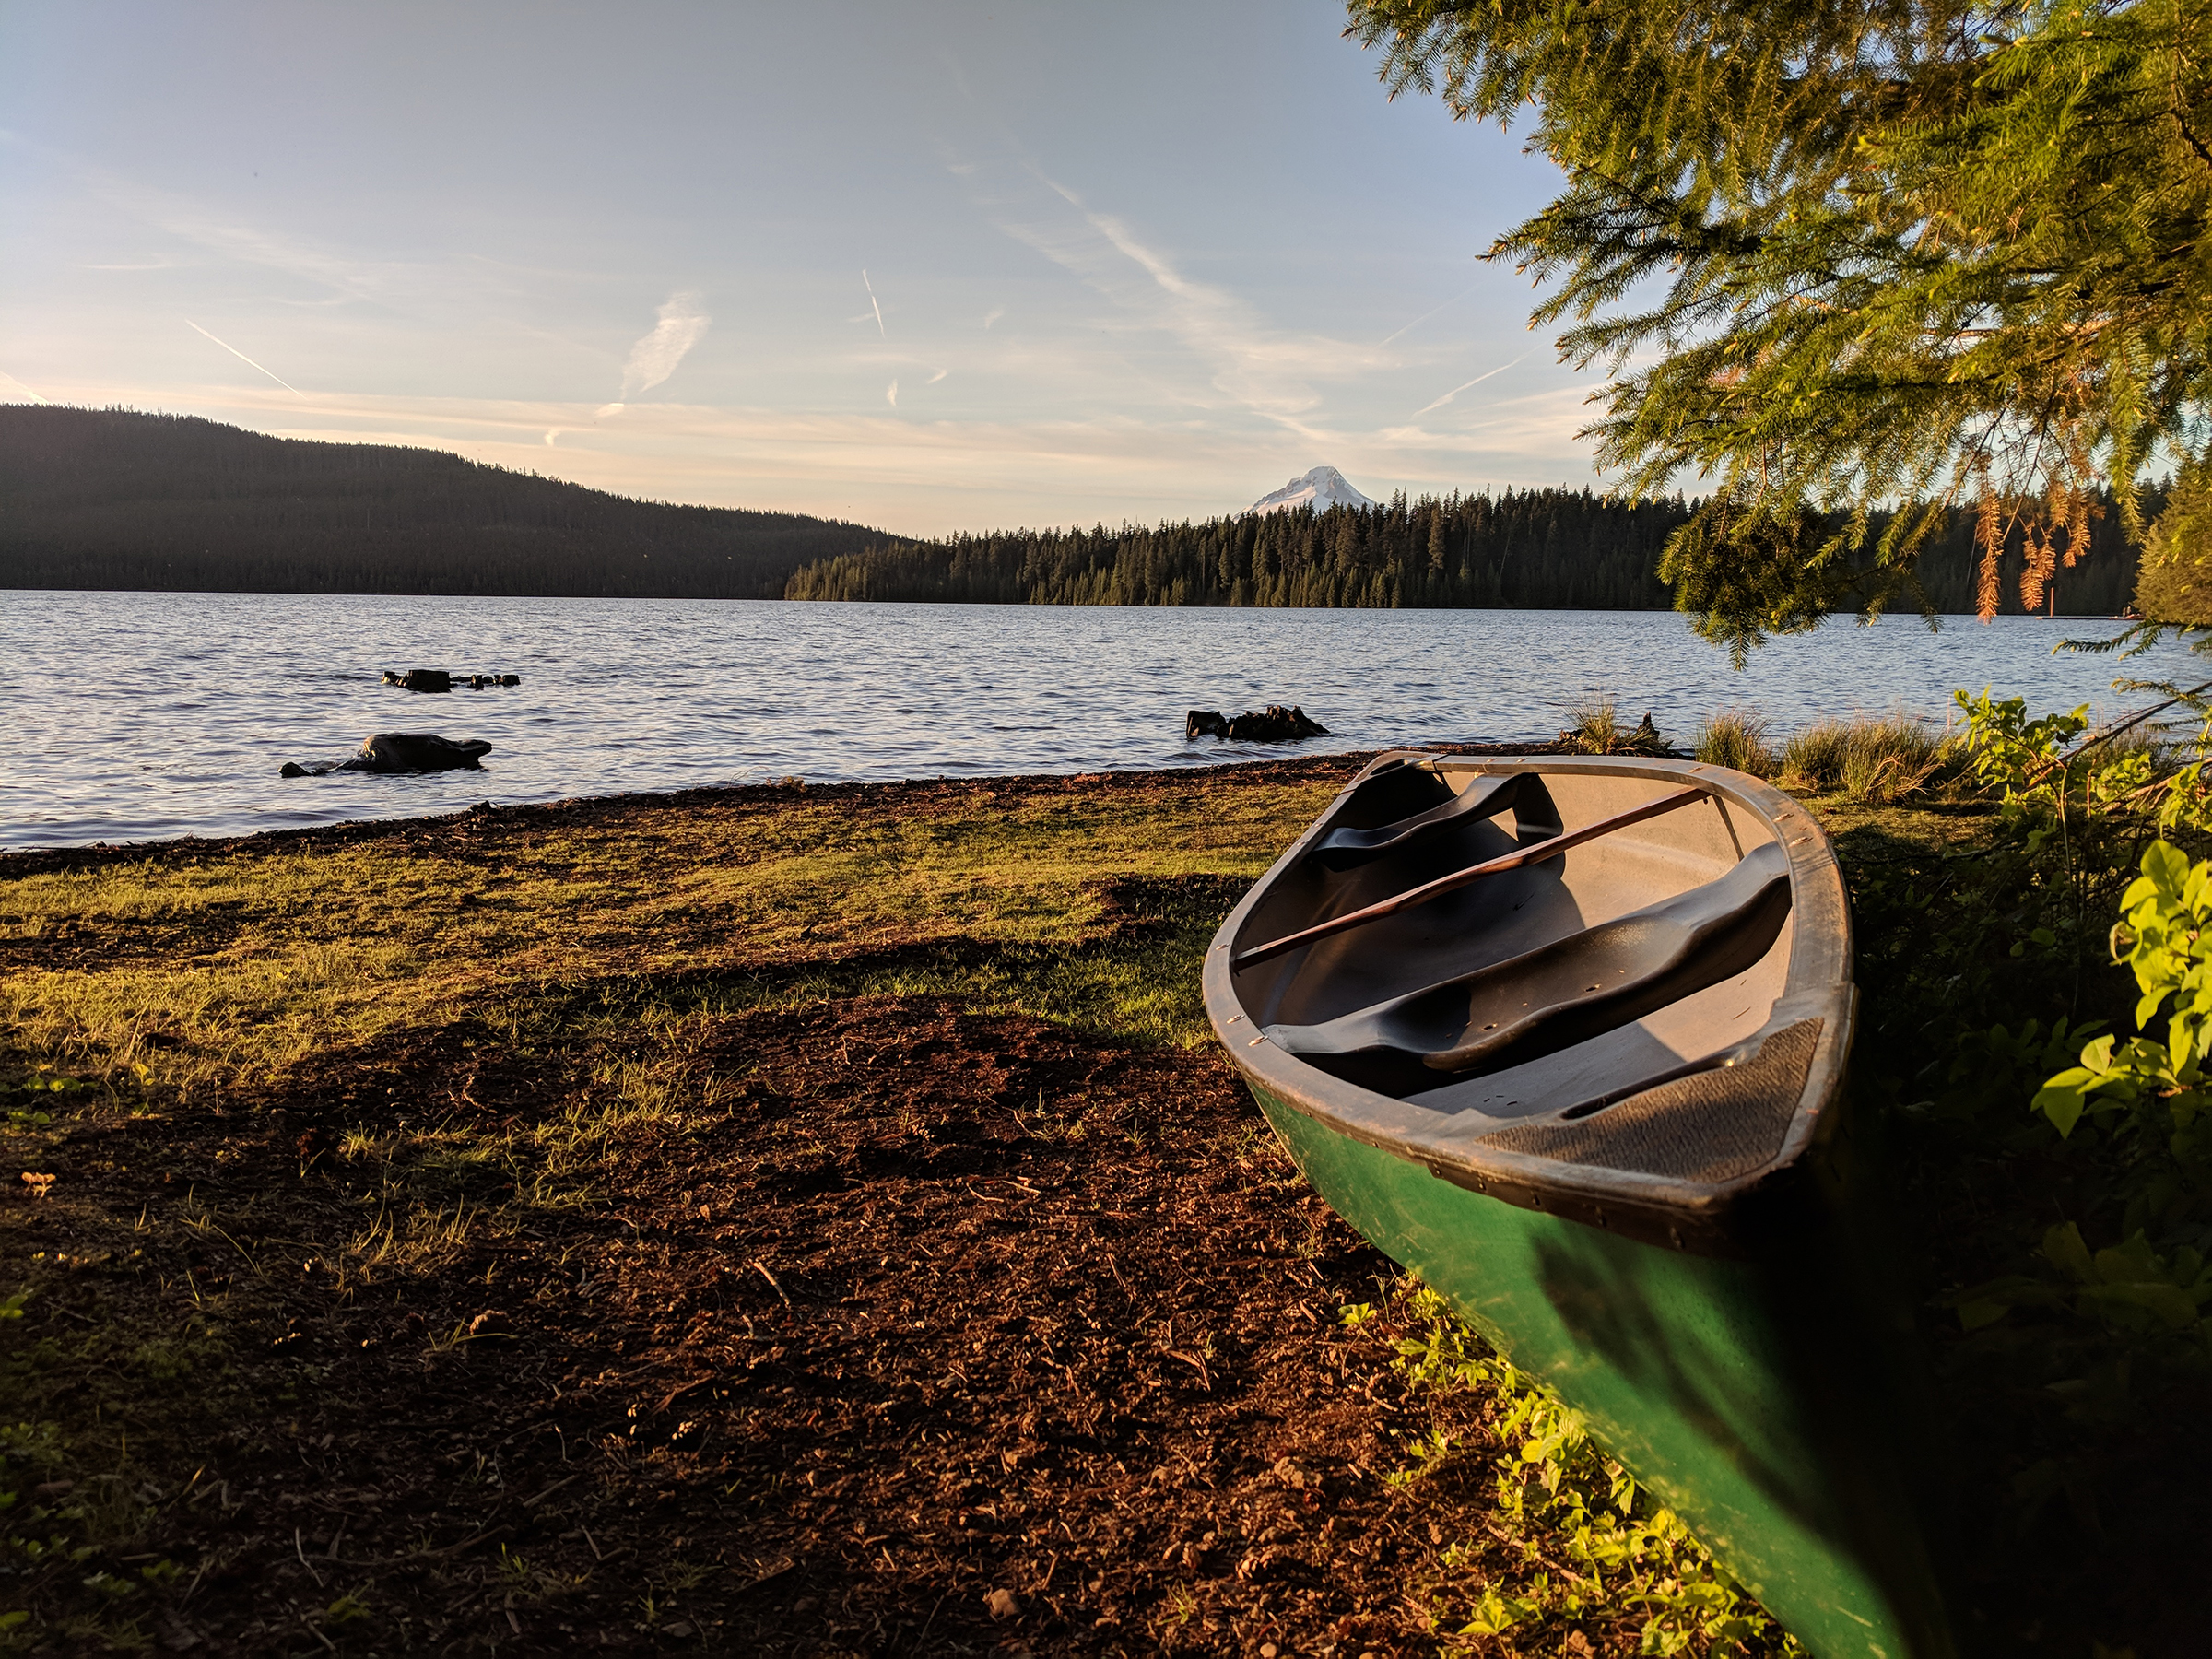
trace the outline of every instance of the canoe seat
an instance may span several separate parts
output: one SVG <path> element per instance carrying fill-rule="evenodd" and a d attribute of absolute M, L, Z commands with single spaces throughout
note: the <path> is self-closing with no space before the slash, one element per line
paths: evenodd
<path fill-rule="evenodd" d="M 1377 1091 L 1403 1096 L 1535 1060 L 1629 1023 L 1750 968 L 1767 953 L 1783 926 L 1790 908 L 1789 861 L 1782 845 L 1769 841 L 1743 857 L 1727 874 L 1697 888 L 1510 959 L 1318 1024 L 1269 1026 L 1264 1034 L 1278 1047 L 1319 1069 Z"/>
<path fill-rule="evenodd" d="M 1483 819 L 1518 806 L 1527 808 L 1518 816 L 1529 821 L 1522 828 L 1541 828 L 1547 835 L 1559 833 L 1558 815 L 1538 774 L 1520 772 L 1485 778 L 1432 807 L 1370 830 L 1339 828 L 1309 849 L 1308 857 L 1335 873 L 1350 870 L 1406 849 L 1459 826 Z"/>
<path fill-rule="evenodd" d="M 1773 1161 L 1780 1153 L 1807 1079 L 1822 1028 L 1819 1018 L 1797 1021 L 1768 1036 L 1754 1055 L 1739 1064 L 1701 1071 L 1635 1094 L 1573 1122 L 1559 1118 L 1518 1124 L 1483 1138 L 1482 1145 L 1597 1168 L 1633 1171 L 1678 1180 L 1712 1182 L 1749 1174 Z"/>

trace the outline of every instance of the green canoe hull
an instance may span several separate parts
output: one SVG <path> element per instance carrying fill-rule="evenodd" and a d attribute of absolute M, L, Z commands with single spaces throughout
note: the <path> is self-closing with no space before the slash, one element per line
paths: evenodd
<path fill-rule="evenodd" d="M 1948 1659 L 1954 1652 L 1921 1526 L 1922 1435 L 1900 1319 L 1861 1269 L 1845 1277 L 1837 1264 L 1866 1261 L 1867 1229 L 1855 1226 L 1846 1147 L 1773 1194 L 1747 1226 L 1759 1246 L 1751 1260 L 1673 1249 L 1469 1190 L 1415 1162 L 1337 1133 L 1247 1076 L 1259 1106 L 1311 1183 L 1363 1236 L 1440 1293 L 1504 1356 L 1583 1415 L 1594 1437 L 1685 1522 L 1735 1577 L 1818 1659 Z"/>

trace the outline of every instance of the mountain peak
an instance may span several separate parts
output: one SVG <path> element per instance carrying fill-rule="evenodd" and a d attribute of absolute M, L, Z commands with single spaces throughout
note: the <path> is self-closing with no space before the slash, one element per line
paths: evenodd
<path fill-rule="evenodd" d="M 1321 465 L 1292 479 L 1285 487 L 1261 498 L 1247 512 L 1261 514 L 1301 507 L 1311 507 L 1317 513 L 1337 505 L 1365 509 L 1378 505 L 1349 484 L 1335 467 Z"/>

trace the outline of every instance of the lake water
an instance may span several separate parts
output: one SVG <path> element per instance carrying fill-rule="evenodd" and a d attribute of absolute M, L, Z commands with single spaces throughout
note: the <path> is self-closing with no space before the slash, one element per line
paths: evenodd
<path fill-rule="evenodd" d="M 1934 636 L 1912 617 L 1773 642 L 1740 675 L 1672 613 L 1230 610 L 23 592 L 0 592 L 0 846 L 21 848 L 203 835 L 456 810 L 486 798 L 503 804 L 799 777 L 833 781 L 1154 768 L 1402 744 L 1548 738 L 1573 700 L 1607 690 L 1679 743 L 1715 708 L 1747 705 L 1782 731 L 1822 715 L 1903 709 L 1942 720 L 1955 687 L 2025 696 L 2033 709 L 2126 706 L 2108 687 L 2119 665 L 2108 658 L 2050 654 L 2055 640 L 2100 630 L 2093 621 L 1952 618 Z M 494 745 L 481 772 L 279 779 L 283 762 L 332 763 L 376 731 L 430 732 Z M 1241 709 L 1293 701 L 1332 729 L 1332 736 L 1277 748 L 1182 739 L 1187 709 Z M 520 674 L 520 688 L 419 696 L 381 684 L 382 670 L 414 666 Z M 2144 678 L 2182 670 L 2179 648 L 2126 665 Z"/>

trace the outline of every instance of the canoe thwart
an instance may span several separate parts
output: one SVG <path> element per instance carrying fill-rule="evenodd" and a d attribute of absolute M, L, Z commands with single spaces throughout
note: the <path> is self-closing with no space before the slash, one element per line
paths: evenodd
<path fill-rule="evenodd" d="M 1705 791 L 1693 786 L 1430 881 L 1390 898 L 1238 953 L 1230 966 L 1237 971 L 1302 946 L 1401 912 L 1491 876 L 1520 868 L 1555 857 L 1605 834 L 1673 812 L 1707 797 Z"/>
<path fill-rule="evenodd" d="M 1563 828 L 1538 773 L 1514 772 L 1481 778 L 1468 788 L 1428 807 L 1371 829 L 1337 828 L 1312 848 L 1307 855 L 1328 871 L 1342 873 L 1403 852 L 1437 836 L 1512 809 L 1524 840 L 1558 837 Z M 1388 785 L 1400 784 L 1399 774 L 1385 774 L 1377 781 Z"/>
<path fill-rule="evenodd" d="M 1771 947 L 1787 920 L 1791 903 L 1788 855 L 1782 844 L 1771 842 L 1755 849 L 1717 880 L 1514 957 L 1314 1025 L 1267 1027 L 1267 1039 L 1305 1064 L 1378 1092 L 1401 1096 L 1534 1060 L 1612 1030 L 1749 969 Z"/>
<path fill-rule="evenodd" d="M 1519 1123 L 1484 1137 L 1484 1146 L 1591 1167 L 1631 1171 L 1685 1181 L 1712 1182 L 1752 1173 L 1779 1156 L 1809 1075 L 1824 1022 L 1817 1017 L 1794 1022 L 1768 1036 L 1754 1056 L 1742 1064 L 1705 1070 L 1634 1095 L 1584 1117 Z"/>

